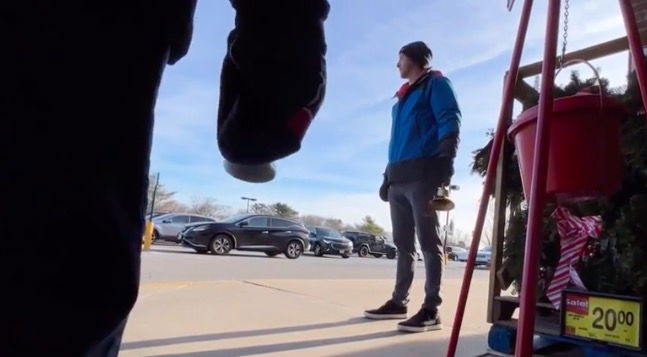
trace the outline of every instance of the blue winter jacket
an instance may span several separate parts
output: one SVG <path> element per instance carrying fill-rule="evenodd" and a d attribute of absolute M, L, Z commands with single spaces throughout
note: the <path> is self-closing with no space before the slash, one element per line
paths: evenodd
<path fill-rule="evenodd" d="M 389 150 L 389 165 L 392 166 L 408 160 L 432 158 L 438 155 L 439 143 L 449 135 L 458 135 L 461 119 L 461 113 L 450 81 L 438 72 L 433 72 L 413 85 L 393 107 L 392 112 L 392 129 Z"/>

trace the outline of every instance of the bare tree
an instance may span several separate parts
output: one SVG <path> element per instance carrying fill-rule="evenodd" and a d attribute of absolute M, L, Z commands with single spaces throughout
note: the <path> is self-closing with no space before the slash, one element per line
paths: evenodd
<path fill-rule="evenodd" d="M 155 211 L 158 212 L 186 212 L 188 209 L 187 205 L 171 199 L 172 200 L 166 200 L 160 203 L 156 200 L 155 207 Z"/>
<path fill-rule="evenodd" d="M 254 204 L 250 206 L 250 213 L 265 215 L 269 215 L 274 214 L 274 213 L 270 206 L 267 205 L 262 203 L 254 203 Z"/>
<path fill-rule="evenodd" d="M 148 201 L 146 213 L 153 211 L 158 212 L 164 212 L 183 211 L 186 207 L 174 199 L 175 192 L 169 191 L 161 181 L 155 190 L 156 176 L 154 175 L 149 176 L 148 197 Z M 150 207 L 153 205 L 152 199 L 154 190 L 155 192 L 155 208 Z"/>
<path fill-rule="evenodd" d="M 340 231 L 344 229 L 344 224 L 341 219 L 326 217 L 315 215 L 306 215 L 301 217 L 302 222 L 307 226 L 321 226 L 331 228 Z"/>
<path fill-rule="evenodd" d="M 344 222 L 340 219 L 330 218 L 326 218 L 324 222 L 324 226 L 331 228 L 332 228 L 338 231 L 342 231 L 344 226 Z"/>
<path fill-rule="evenodd" d="M 286 203 L 277 202 L 269 206 L 273 213 L 274 214 L 278 216 L 291 218 L 296 217 L 298 216 L 298 212 Z"/>
<path fill-rule="evenodd" d="M 362 222 L 358 224 L 356 224 L 356 228 L 359 230 L 369 233 L 377 235 L 383 233 L 384 229 L 376 223 L 374 219 L 370 216 L 365 216 L 367 217 L 364 217 Z"/>
<path fill-rule="evenodd" d="M 324 217 L 313 215 L 306 215 L 301 217 L 302 222 L 307 226 L 323 226 L 326 224 L 324 223 L 326 219 Z"/>
<path fill-rule="evenodd" d="M 493 233 L 494 227 L 494 200 L 490 200 L 488 205 L 488 209 L 486 217 L 485 224 L 481 237 L 481 242 L 485 243 L 489 246 L 491 246 L 491 238 Z"/>
<path fill-rule="evenodd" d="M 193 197 L 190 205 L 188 211 L 190 213 L 194 213 L 199 214 L 205 216 L 216 218 L 223 218 L 229 215 L 229 208 L 226 206 L 217 204 L 216 199 L 211 197 Z"/>

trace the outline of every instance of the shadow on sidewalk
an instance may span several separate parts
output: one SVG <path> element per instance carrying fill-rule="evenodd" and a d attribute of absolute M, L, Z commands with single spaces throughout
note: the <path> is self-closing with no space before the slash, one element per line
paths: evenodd
<path fill-rule="evenodd" d="M 160 339 L 149 340 L 129 342 L 122 343 L 121 350 L 137 349 L 151 347 L 198 342 L 235 338 L 250 337 L 265 335 L 298 332 L 308 330 L 324 329 L 329 328 L 362 324 L 372 322 L 362 317 L 358 317 L 343 321 L 305 325 L 283 327 L 253 330 L 226 332 L 220 333 L 199 335 L 175 337 Z"/>
<path fill-rule="evenodd" d="M 428 341 L 420 340 L 396 343 L 385 345 L 375 348 L 368 348 L 364 350 L 350 352 L 331 355 L 331 357 L 371 357 L 392 356 L 421 357 L 446 357 L 447 349 L 449 342 L 449 338 L 444 338 L 435 340 L 429 339 Z M 470 357 L 479 356 L 487 351 L 487 334 L 479 334 L 477 335 L 468 335 L 460 337 L 456 355 L 456 357 Z M 212 355 L 217 357 L 217 354 Z"/>
<path fill-rule="evenodd" d="M 226 349 L 184 353 L 148 355 L 148 357 L 223 357 L 250 356 L 259 354 L 283 352 L 341 344 L 365 341 L 369 342 L 380 339 L 399 336 L 403 337 L 409 336 L 396 331 L 384 331 L 370 334 L 286 343 L 261 345 Z M 430 357 L 445 357 L 449 338 L 431 339 L 433 335 L 429 334 L 429 340 L 419 340 L 386 344 L 382 344 L 378 347 L 370 347 L 364 350 L 338 354 L 331 356 L 338 357 L 379 357 L 383 356 Z M 461 337 L 456 357 L 478 356 L 487 351 L 487 333 L 477 335 L 469 335 Z M 367 347 L 372 345 L 368 342 Z M 303 355 L 307 355 L 306 350 Z"/>
<path fill-rule="evenodd" d="M 334 338 L 328 338 L 324 339 L 295 342 L 261 345 L 227 349 L 197 352 L 172 354 L 151 355 L 147 357 L 228 357 L 247 356 L 265 353 L 281 352 L 339 344 L 373 340 L 401 335 L 401 333 L 394 331 L 380 332 L 362 335 L 358 335 Z"/>

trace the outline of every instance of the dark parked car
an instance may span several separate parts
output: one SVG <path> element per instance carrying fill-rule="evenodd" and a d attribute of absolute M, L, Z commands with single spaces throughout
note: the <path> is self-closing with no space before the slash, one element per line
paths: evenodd
<path fill-rule="evenodd" d="M 349 258 L 353 251 L 353 244 L 349 239 L 345 238 L 337 231 L 331 228 L 319 227 L 309 227 L 310 233 L 310 241 L 314 254 L 319 257 L 325 254 L 331 254 L 340 255 L 344 258 Z"/>
<path fill-rule="evenodd" d="M 309 239 L 309 232 L 302 223 L 279 217 L 260 215 L 242 215 L 229 218 L 220 222 L 194 225 L 189 226 L 180 234 L 183 244 L 190 247 L 201 253 L 211 252 L 217 255 L 223 255 L 228 253 L 233 249 L 244 251 L 256 251 L 263 252 L 271 258 L 283 252 L 288 259 L 295 259 L 301 256 L 303 252 L 310 248 Z"/>
<path fill-rule="evenodd" d="M 390 259 L 395 259 L 397 255 L 397 250 L 395 246 L 387 241 L 384 237 L 357 231 L 343 231 L 343 236 L 353 242 L 353 252 L 355 252 L 361 257 L 365 257 L 370 254 L 380 259 L 384 254 Z"/>

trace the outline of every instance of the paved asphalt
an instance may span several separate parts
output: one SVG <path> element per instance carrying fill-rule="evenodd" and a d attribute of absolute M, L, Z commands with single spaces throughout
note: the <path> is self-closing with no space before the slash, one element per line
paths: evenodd
<path fill-rule="evenodd" d="M 332 256 L 314 257 L 311 253 L 294 261 L 281 256 L 270 258 L 261 253 L 234 252 L 226 256 L 199 254 L 189 249 L 170 243 L 154 245 L 151 250 L 142 253 L 142 281 L 138 301 L 129 318 L 120 357 L 237 357 L 241 356 L 276 357 L 340 357 L 445 356 L 465 263 L 451 262 L 446 266 L 443 287 L 444 304 L 440 310 L 446 329 L 427 334 L 402 334 L 395 331 L 395 320 L 371 321 L 361 317 L 364 309 L 381 305 L 392 291 L 396 261 L 383 258 L 360 258 L 355 255 L 348 259 Z M 489 327 L 485 318 L 488 283 L 488 270 L 482 269 L 475 272 L 462 331 L 457 357 L 472 356 L 486 350 Z M 424 298 L 424 263 L 419 261 L 411 292 L 411 306 L 416 310 Z"/>
<path fill-rule="evenodd" d="M 228 256 L 217 256 L 209 254 L 197 254 L 191 249 L 179 246 L 173 243 L 162 243 L 153 245 L 150 251 L 142 254 L 142 282 L 173 281 L 239 280 L 258 279 L 390 279 L 395 277 L 396 261 L 383 258 L 378 259 L 373 257 L 361 258 L 355 255 L 348 259 L 335 256 L 316 257 L 309 253 L 296 260 L 290 260 L 281 255 L 271 258 L 262 253 L 233 251 Z M 449 262 L 444 272 L 444 277 L 460 279 L 463 275 L 465 263 Z M 488 270 L 481 268 L 476 270 L 474 276 L 474 280 L 488 280 Z M 420 260 L 417 264 L 416 278 L 424 278 L 424 263 Z"/>

